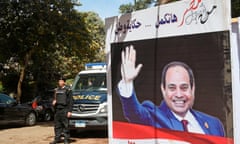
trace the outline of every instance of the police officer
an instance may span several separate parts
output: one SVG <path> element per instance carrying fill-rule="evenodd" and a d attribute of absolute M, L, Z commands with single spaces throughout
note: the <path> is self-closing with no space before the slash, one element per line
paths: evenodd
<path fill-rule="evenodd" d="M 70 87 L 66 86 L 65 83 L 66 78 L 61 77 L 58 82 L 59 87 L 55 89 L 54 99 L 52 103 L 55 108 L 55 120 L 54 118 L 55 125 L 54 127 L 55 137 L 54 141 L 50 142 L 50 144 L 55 144 L 60 142 L 62 133 L 63 133 L 64 137 L 64 144 L 69 144 L 70 142 L 70 133 L 68 127 L 68 119 L 71 115 L 72 105 L 72 93 Z"/>

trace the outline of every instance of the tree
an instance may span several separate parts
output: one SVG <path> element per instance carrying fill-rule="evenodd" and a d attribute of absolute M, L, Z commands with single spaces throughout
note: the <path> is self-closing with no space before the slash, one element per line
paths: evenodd
<path fill-rule="evenodd" d="M 239 17 L 240 15 L 240 1 L 238 0 L 231 0 L 231 5 L 232 9 L 231 10 L 232 14 L 232 18 Z"/>
<path fill-rule="evenodd" d="M 44 74 L 48 76 L 55 77 L 69 70 L 70 64 L 74 61 L 84 61 L 93 57 L 90 53 L 97 53 L 98 50 L 95 45 L 92 47 L 92 40 L 93 36 L 91 36 L 85 22 L 86 16 L 74 10 L 73 7 L 76 3 L 70 0 L 62 0 L 30 1 L 26 0 L 16 1 L 12 0 L 1 4 L 0 7 L 1 8 L 0 15 L 1 15 L 0 22 L 0 62 L 4 64 L 4 60 L 8 59 L 11 57 L 17 57 L 20 68 L 19 79 L 17 89 L 17 101 L 20 101 L 22 93 L 21 87 L 25 77 L 26 81 L 26 74 L 30 74 L 39 80 L 43 79 Z"/>
<path fill-rule="evenodd" d="M 104 54 L 105 42 L 105 37 L 104 24 L 100 17 L 95 13 L 93 12 L 88 12 L 82 14 L 86 15 L 85 23 L 86 21 L 86 27 L 88 31 L 91 38 L 91 42 L 89 48 L 91 50 L 96 53 L 92 53 L 92 59 L 89 59 L 88 62 L 101 62 L 105 61 L 105 57 L 102 55 L 106 55 Z"/>
<path fill-rule="evenodd" d="M 119 9 L 120 13 L 121 14 L 130 13 L 136 10 L 138 10 L 148 8 L 152 6 L 155 6 L 169 3 L 177 1 L 180 1 L 178 0 L 140 0 L 138 1 L 134 0 L 134 4 L 131 3 L 127 4 L 120 5 Z M 231 8 L 232 16 L 233 17 L 239 17 L 240 15 L 240 1 L 238 0 L 231 0 L 231 4 L 232 10 Z"/>
<path fill-rule="evenodd" d="M 176 1 L 178 0 L 137 0 L 139 1 L 134 0 L 134 4 L 131 3 L 125 4 L 120 5 L 119 10 L 121 14 L 130 13 L 137 10 L 145 9 L 150 7 L 164 4 Z"/>
<path fill-rule="evenodd" d="M 137 1 L 135 0 L 133 5 L 132 3 L 120 5 L 119 9 L 121 14 L 130 13 L 137 10 L 145 9 L 151 6 L 152 3 L 156 3 L 155 2 L 154 0 L 139 0 Z"/>

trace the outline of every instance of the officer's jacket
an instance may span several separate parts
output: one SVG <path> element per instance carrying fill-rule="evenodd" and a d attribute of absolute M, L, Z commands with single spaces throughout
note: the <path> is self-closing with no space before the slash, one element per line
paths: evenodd
<path fill-rule="evenodd" d="M 69 87 L 65 86 L 62 88 L 58 87 L 55 91 L 56 104 L 56 108 L 59 109 L 64 109 L 62 108 L 69 110 L 67 111 L 71 111 L 72 109 L 72 96 L 71 89 Z"/>

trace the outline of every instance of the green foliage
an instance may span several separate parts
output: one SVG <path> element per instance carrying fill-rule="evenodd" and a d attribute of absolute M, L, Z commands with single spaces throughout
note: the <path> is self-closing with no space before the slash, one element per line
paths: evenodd
<path fill-rule="evenodd" d="M 100 54 L 101 56 L 101 52 L 104 50 L 105 42 L 105 37 L 104 24 L 100 17 L 95 13 L 93 12 L 89 12 L 87 13 L 83 13 L 86 14 L 86 18 L 85 21 L 87 25 L 86 26 L 88 31 L 91 38 L 91 42 L 90 43 L 89 48 L 92 52 L 92 56 L 90 57 L 93 59 L 89 59 L 88 61 L 85 62 L 101 62 L 106 60 L 102 57 L 98 55 Z"/>
<path fill-rule="evenodd" d="M 158 5 L 172 2 L 178 1 L 180 0 L 139 0 L 137 1 L 135 0 L 133 5 L 132 3 L 124 4 L 120 5 L 119 9 L 119 13 L 121 14 L 130 13 L 136 10 L 138 10 L 148 8 L 152 6 L 154 6 Z M 240 1 L 238 0 L 231 0 L 231 10 L 233 19 L 235 17 L 239 17 L 240 15 Z"/>
<path fill-rule="evenodd" d="M 124 14 L 133 12 L 134 10 L 134 8 L 133 4 L 129 3 L 130 4 L 126 4 L 120 5 L 119 10 L 120 14 Z"/>
<path fill-rule="evenodd" d="M 3 77 L 1 81 L 3 82 L 1 82 L 2 84 L 2 91 L 6 92 L 7 93 L 14 92 L 16 93 L 17 82 L 18 80 L 18 75 L 15 73 L 9 73 L 9 74 Z"/>
<path fill-rule="evenodd" d="M 231 0 L 231 5 L 232 9 L 231 10 L 232 14 L 232 18 L 239 17 L 240 17 L 240 0 Z"/>
<path fill-rule="evenodd" d="M 119 10 L 121 14 L 130 13 L 137 10 L 145 9 L 151 6 L 153 2 L 154 3 L 157 3 L 153 0 L 139 0 L 137 1 L 135 0 L 133 5 L 132 3 L 131 3 L 120 5 Z"/>
<path fill-rule="evenodd" d="M 24 80 L 24 84 L 31 85 L 36 92 L 51 88 L 56 86 L 56 81 L 59 75 L 64 75 L 68 77 L 75 77 L 76 73 L 83 67 L 85 63 L 93 61 L 96 57 L 100 60 L 104 60 L 98 56 L 99 52 L 103 49 L 104 43 L 104 25 L 100 18 L 95 13 L 80 13 L 73 9 L 76 0 L 60 0 L 32 1 L 22 0 L 20 1 L 8 1 L 0 4 L 0 53 L 0 63 L 6 64 L 10 58 L 15 58 L 16 62 L 15 63 L 20 65 L 20 70 L 24 68 L 25 72 Z M 14 71 L 19 74 L 20 71 Z M 32 86 L 33 83 L 36 87 Z"/>
<path fill-rule="evenodd" d="M 0 91 L 2 94 L 3 90 L 3 86 L 1 80 L 0 82 Z"/>
<path fill-rule="evenodd" d="M 72 85 L 74 81 L 74 77 L 70 79 L 67 79 L 66 81 L 66 85 L 71 86 L 72 86 Z"/>

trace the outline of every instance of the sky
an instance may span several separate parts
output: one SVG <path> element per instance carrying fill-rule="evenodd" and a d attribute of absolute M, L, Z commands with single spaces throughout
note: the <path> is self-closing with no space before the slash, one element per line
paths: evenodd
<path fill-rule="evenodd" d="M 76 9 L 83 12 L 92 11 L 96 12 L 104 21 L 105 18 L 119 15 L 119 6 L 123 4 L 134 3 L 134 0 L 80 0 L 80 3 L 83 5 L 79 7 Z"/>

